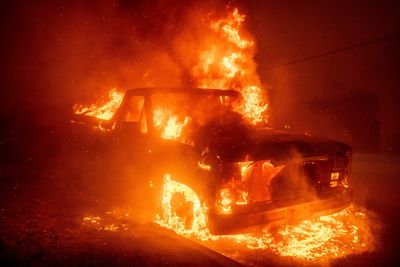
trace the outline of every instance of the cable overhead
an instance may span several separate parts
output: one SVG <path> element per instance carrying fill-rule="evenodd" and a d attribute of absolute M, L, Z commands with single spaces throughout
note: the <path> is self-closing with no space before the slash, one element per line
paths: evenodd
<path fill-rule="evenodd" d="M 266 69 L 272 69 L 284 66 L 291 65 L 299 63 L 304 62 L 323 57 L 335 54 L 341 53 L 358 48 L 376 44 L 391 41 L 400 38 L 400 33 L 396 33 L 394 34 L 385 36 L 361 42 L 347 46 L 335 49 L 325 52 L 306 57 L 289 61 L 288 62 L 269 67 Z"/>

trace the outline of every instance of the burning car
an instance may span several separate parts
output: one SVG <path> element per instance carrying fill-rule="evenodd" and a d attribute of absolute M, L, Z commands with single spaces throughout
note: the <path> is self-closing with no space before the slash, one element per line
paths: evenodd
<path fill-rule="evenodd" d="M 164 217 L 172 215 L 179 219 L 185 229 L 196 227 L 196 218 L 200 209 L 204 212 L 206 225 L 212 234 L 225 234 L 249 231 L 260 226 L 289 222 L 338 211 L 349 205 L 352 200 L 352 191 L 348 184 L 351 162 L 351 149 L 348 145 L 338 142 L 304 135 L 294 134 L 248 123 L 236 109 L 243 99 L 239 91 L 229 90 L 192 88 L 140 88 L 126 91 L 125 96 L 120 95 L 114 112 L 108 117 L 95 116 L 91 108 L 75 107 L 75 113 L 72 121 L 76 129 L 75 133 L 82 132 L 93 134 L 95 142 L 96 159 L 99 154 L 114 153 L 111 157 L 115 159 L 113 168 L 119 169 L 118 162 L 123 158 L 129 162 L 130 169 L 134 174 L 132 186 L 138 188 L 135 194 L 140 195 L 141 201 L 153 199 Z"/>

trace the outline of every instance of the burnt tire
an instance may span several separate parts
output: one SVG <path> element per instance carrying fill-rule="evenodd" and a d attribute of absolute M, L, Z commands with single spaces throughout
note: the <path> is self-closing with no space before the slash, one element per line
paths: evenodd
<path fill-rule="evenodd" d="M 175 192 L 172 196 L 170 201 L 171 207 L 171 211 L 174 215 L 178 217 L 183 221 L 185 230 L 189 230 L 192 229 L 194 216 L 194 205 L 192 201 L 187 201 L 183 193 L 177 192 Z"/>

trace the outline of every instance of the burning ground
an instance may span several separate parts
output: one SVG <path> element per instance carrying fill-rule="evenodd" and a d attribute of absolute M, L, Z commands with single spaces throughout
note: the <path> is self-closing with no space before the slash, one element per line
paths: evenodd
<path fill-rule="evenodd" d="M 396 230 L 386 223 L 396 221 L 388 208 L 381 208 L 388 200 L 377 201 L 373 199 L 368 200 L 369 206 L 385 213 L 380 213 L 381 219 L 377 219 L 376 215 L 356 205 L 336 214 L 302 222 L 268 231 L 244 235 L 222 236 L 212 236 L 208 234 L 173 231 L 143 219 L 138 213 L 128 207 L 107 207 L 108 203 L 102 203 L 102 199 L 90 198 L 89 192 L 84 192 L 78 184 L 68 184 L 58 176 L 50 176 L 32 169 L 24 169 L 2 165 L 2 169 L 6 179 L 2 179 L 1 229 L 2 263 L 9 265 L 83 265 L 92 264 L 104 266 L 136 265 L 185 265 L 189 264 L 198 266 L 213 265 L 230 266 L 236 264 L 233 260 L 245 265 L 261 265 L 270 264 L 282 266 L 326 264 L 352 266 L 356 264 L 371 266 L 381 263 L 385 264 L 394 259 Z M 363 184 L 370 189 L 377 177 L 367 173 L 369 156 L 361 154 L 357 159 L 355 181 L 365 181 L 364 176 L 370 178 Z M 382 164 L 390 164 L 391 160 L 387 159 Z"/>

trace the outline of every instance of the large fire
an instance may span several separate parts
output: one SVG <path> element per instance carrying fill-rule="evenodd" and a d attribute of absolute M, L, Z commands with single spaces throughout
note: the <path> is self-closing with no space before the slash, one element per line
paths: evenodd
<path fill-rule="evenodd" d="M 154 127 L 160 132 L 163 139 L 178 140 L 182 135 L 183 128 L 187 125 L 191 118 L 187 117 L 180 119 L 177 115 L 172 113 L 170 110 L 156 109 L 153 113 Z"/>
<path fill-rule="evenodd" d="M 106 95 L 101 97 L 94 103 L 87 105 L 81 104 L 77 104 L 72 108 L 76 114 L 83 114 L 95 117 L 99 119 L 107 120 L 111 119 L 114 114 L 117 110 L 121 103 L 124 95 L 124 93 L 120 91 L 113 87 Z"/>
<path fill-rule="evenodd" d="M 353 205 L 335 214 L 321 217 L 311 220 L 305 220 L 296 225 L 287 225 L 276 229 L 272 232 L 264 230 L 256 234 L 243 234 L 223 236 L 215 236 L 210 233 L 206 224 L 206 217 L 207 207 L 203 206 L 195 192 L 189 187 L 175 180 L 167 173 L 164 178 L 162 205 L 162 212 L 156 219 L 156 223 L 186 237 L 195 239 L 226 254 L 230 253 L 220 249 L 219 243 L 229 242 L 241 248 L 270 252 L 283 256 L 287 256 L 305 260 L 331 259 L 373 250 L 376 244 L 371 229 L 371 221 L 367 212 Z M 242 29 L 245 16 L 235 9 L 224 18 L 218 18 L 210 21 L 208 28 L 211 34 L 216 35 L 219 42 L 209 44 L 199 51 L 192 51 L 199 55 L 197 63 L 191 68 L 191 73 L 195 86 L 201 88 L 222 88 L 235 89 L 243 95 L 243 101 L 232 109 L 241 113 L 246 120 L 253 124 L 267 123 L 268 104 L 259 78 L 256 74 L 256 65 L 253 58 L 255 51 L 255 41 Z M 168 109 L 154 109 L 153 114 L 154 127 L 159 131 L 162 138 L 176 140 L 181 139 L 186 127 L 190 126 L 191 117 L 183 117 Z M 124 93 L 115 89 L 110 90 L 107 96 L 93 104 L 87 105 L 77 105 L 73 108 L 75 113 L 88 115 L 107 120 L 113 117 L 122 100 Z M 176 213 L 171 205 L 174 194 L 178 194 L 190 204 L 191 214 L 183 218 Z M 88 216 L 84 218 L 85 224 L 93 224 L 101 230 L 115 231 L 122 228 L 112 224 L 102 225 L 102 218 L 98 216 Z M 232 202 L 228 192 L 221 190 L 221 206 L 225 207 L 227 212 Z M 244 193 L 236 201 L 236 205 L 247 204 L 247 194 Z M 243 165 L 242 172 L 246 172 L 247 166 Z"/>
<path fill-rule="evenodd" d="M 162 204 L 163 214 L 158 216 L 155 222 L 162 226 L 170 229 L 183 236 L 196 239 L 213 248 L 219 250 L 228 241 L 231 247 L 233 243 L 237 245 L 237 249 L 242 249 L 259 250 L 272 252 L 281 256 L 292 257 L 301 260 L 328 260 L 346 256 L 352 254 L 356 254 L 374 250 L 377 244 L 372 232 L 374 223 L 372 218 L 367 211 L 353 205 L 337 213 L 327 216 L 321 216 L 315 219 L 305 220 L 295 225 L 287 225 L 279 227 L 272 232 L 267 230 L 263 230 L 257 233 L 219 236 L 212 235 L 209 231 L 206 225 L 206 215 L 207 207 L 201 207 L 199 198 L 193 190 L 186 186 L 171 179 L 171 175 L 165 174 Z M 194 215 L 192 223 L 193 227 L 188 228 L 184 219 L 171 211 L 171 199 L 174 193 L 182 193 L 188 202 L 193 202 Z"/>
<path fill-rule="evenodd" d="M 266 115 L 268 106 L 265 95 L 261 87 L 261 83 L 256 71 L 256 65 L 253 58 L 255 52 L 254 47 L 255 43 L 249 36 L 244 34 L 243 23 L 245 20 L 245 15 L 239 13 L 238 9 L 234 9 L 227 17 L 210 21 L 208 27 L 210 34 L 215 34 L 218 41 L 216 44 L 209 44 L 201 51 L 192 51 L 196 54 L 199 54 L 198 61 L 192 68 L 191 74 L 196 86 L 200 88 L 209 88 L 232 89 L 238 90 L 243 96 L 243 101 L 240 101 L 233 109 L 242 114 L 245 119 L 253 124 L 266 123 L 268 120 Z M 114 88 L 109 91 L 107 95 L 100 98 L 94 103 L 86 105 L 78 104 L 74 106 L 74 112 L 78 114 L 84 114 L 106 120 L 110 119 L 116 111 L 123 98 L 123 92 Z M 183 130 L 187 126 L 190 119 L 189 117 L 181 118 L 176 114 L 170 110 L 162 109 L 155 109 L 153 115 L 155 128 L 161 133 L 162 138 L 176 140 L 181 139 Z"/>
<path fill-rule="evenodd" d="M 351 255 L 374 251 L 379 244 L 374 235 L 379 228 L 379 224 L 373 214 L 363 208 L 352 205 L 341 211 L 331 215 L 318 217 L 314 219 L 304 220 L 295 224 L 279 226 L 273 230 L 264 229 L 254 233 L 229 235 L 212 235 L 209 231 L 206 224 L 206 217 L 207 207 L 202 206 L 197 194 L 189 187 L 175 180 L 167 173 L 164 178 L 162 205 L 162 213 L 157 216 L 155 223 L 165 228 L 171 229 L 178 234 L 198 242 L 219 252 L 244 263 L 251 263 L 257 257 L 276 255 L 282 257 L 286 257 L 301 261 L 324 262 Z M 84 226 L 92 227 L 100 231 L 129 231 L 129 225 L 134 219 L 128 211 L 113 210 L 103 215 L 87 215 L 81 220 Z M 190 219 L 190 226 L 186 217 L 178 216 L 171 205 L 175 193 L 181 194 L 191 205 L 193 215 Z"/>
<path fill-rule="evenodd" d="M 255 70 L 256 66 L 253 58 L 255 51 L 255 43 L 250 36 L 245 34 L 242 26 L 245 19 L 245 15 L 239 13 L 238 9 L 234 9 L 226 18 L 218 19 L 210 22 L 210 27 L 218 36 L 218 45 L 214 44 L 208 44 L 206 48 L 200 52 L 199 62 L 193 67 L 192 72 L 198 87 L 207 88 L 229 88 L 237 90 L 241 92 L 244 99 L 243 103 L 234 109 L 239 112 L 249 121 L 254 124 L 263 122 L 267 122 L 266 113 L 268 106 L 262 89 L 260 80 Z"/>

